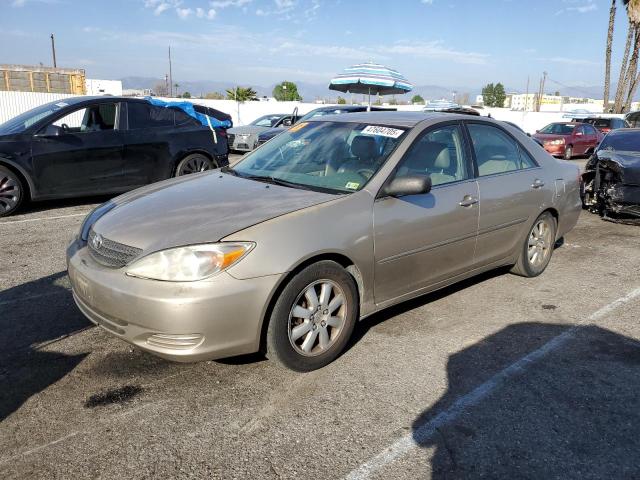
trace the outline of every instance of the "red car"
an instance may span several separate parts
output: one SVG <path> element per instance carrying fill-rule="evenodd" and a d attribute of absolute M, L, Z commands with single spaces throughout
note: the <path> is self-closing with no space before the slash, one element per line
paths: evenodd
<path fill-rule="evenodd" d="M 571 122 L 556 122 L 548 125 L 534 134 L 533 137 L 551 155 L 570 159 L 574 156 L 583 155 L 589 155 L 594 152 L 597 146 L 605 136 L 591 125 L 585 123 Z"/>

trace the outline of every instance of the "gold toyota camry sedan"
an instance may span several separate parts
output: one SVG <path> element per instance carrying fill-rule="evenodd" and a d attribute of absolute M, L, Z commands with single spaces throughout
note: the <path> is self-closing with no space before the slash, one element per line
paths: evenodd
<path fill-rule="evenodd" d="M 515 127 L 490 119 L 438 113 L 367 112 L 327 117 L 297 124 L 250 154 L 234 166 L 161 182 L 125 194 L 96 208 L 86 219 L 67 252 L 68 269 L 77 306 L 90 320 L 112 334 L 151 353 L 176 361 L 200 361 L 260 351 L 298 372 L 320 368 L 335 359 L 344 350 L 356 322 L 380 310 L 497 267 L 511 266 L 514 273 L 529 277 L 541 274 L 549 263 L 556 241 L 575 226 L 581 209 L 578 166 L 554 158 Z"/>

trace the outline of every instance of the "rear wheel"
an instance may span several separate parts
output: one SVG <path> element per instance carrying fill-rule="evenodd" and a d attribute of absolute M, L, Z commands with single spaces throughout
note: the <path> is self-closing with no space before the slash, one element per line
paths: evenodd
<path fill-rule="evenodd" d="M 530 230 L 525 240 L 518 260 L 510 272 L 515 274 L 527 277 L 534 277 L 540 275 L 546 268 L 551 258 L 555 244 L 556 228 L 556 219 L 548 212 L 543 212 L 536 220 Z"/>
<path fill-rule="evenodd" d="M 213 169 L 213 162 L 209 158 L 202 154 L 190 154 L 180 161 L 176 169 L 176 177 L 189 174 L 198 173 Z"/>
<path fill-rule="evenodd" d="M 306 268 L 293 277 L 285 287 L 277 300 L 271 315 L 267 332 L 267 357 L 278 361 L 288 368 L 297 371 L 310 371 L 323 367 L 335 359 L 344 349 L 353 331 L 358 313 L 358 298 L 356 285 L 352 276 L 340 265 L 331 261 L 321 261 Z"/>
<path fill-rule="evenodd" d="M 573 147 L 570 145 L 565 148 L 564 157 L 565 160 L 571 160 L 573 156 Z"/>
<path fill-rule="evenodd" d="M 0 166 L 0 217 L 11 215 L 19 208 L 23 201 L 25 193 L 25 189 L 23 184 L 19 177 L 12 171 L 5 167 Z"/>

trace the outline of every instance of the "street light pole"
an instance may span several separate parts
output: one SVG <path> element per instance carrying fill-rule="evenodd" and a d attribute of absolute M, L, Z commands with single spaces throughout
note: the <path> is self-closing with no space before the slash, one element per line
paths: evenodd
<path fill-rule="evenodd" d="M 52 33 L 50 36 L 51 40 L 51 44 L 53 61 L 53 67 L 56 68 L 57 66 L 56 57 L 55 42 L 54 38 L 54 34 Z"/>

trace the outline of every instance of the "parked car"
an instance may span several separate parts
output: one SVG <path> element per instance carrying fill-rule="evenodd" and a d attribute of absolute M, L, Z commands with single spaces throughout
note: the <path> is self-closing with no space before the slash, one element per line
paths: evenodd
<path fill-rule="evenodd" d="M 568 160 L 578 155 L 589 155 L 594 152 L 603 137 L 602 133 L 595 129 L 592 125 L 574 122 L 558 122 L 552 123 L 537 131 L 533 136 L 543 147 L 547 152 L 554 156 L 558 156 Z"/>
<path fill-rule="evenodd" d="M 629 125 L 631 128 L 635 128 L 640 127 L 640 111 L 635 111 L 633 112 L 627 113 L 625 116 L 625 120 Z"/>
<path fill-rule="evenodd" d="M 555 242 L 575 226 L 581 210 L 578 166 L 548 156 L 524 134 L 485 117 L 407 112 L 373 113 L 366 112 L 313 118 L 299 123 L 231 167 L 196 176 L 180 178 L 131 192 L 100 206 L 85 219 L 78 236 L 68 248 L 67 263 L 75 300 L 83 314 L 113 335 L 167 359 L 188 362 L 260 351 L 299 372 L 319 368 L 335 359 L 344 349 L 357 321 L 390 306 L 491 269 L 509 264 L 513 272 L 528 278 L 541 274 L 549 263 Z"/>
<path fill-rule="evenodd" d="M 585 172 L 582 176 L 584 185 L 583 200 L 585 207 L 607 219 L 613 219 L 631 223 L 640 224 L 640 129 L 618 129 L 609 133 L 603 140 L 594 154 L 585 165 Z"/>
<path fill-rule="evenodd" d="M 368 108 L 367 106 L 357 105 L 336 105 L 332 106 L 321 107 L 313 110 L 301 117 L 297 117 L 294 113 L 294 119 L 292 123 L 303 122 L 313 118 L 329 115 L 348 113 L 366 112 Z M 267 130 L 261 133 L 258 137 L 258 145 L 262 145 L 279 134 L 285 131 L 288 127 L 286 126 L 280 126 L 280 127 Z M 370 111 L 394 111 L 398 109 L 391 107 L 382 107 L 372 106 Z"/>
<path fill-rule="evenodd" d="M 230 150 L 235 151 L 247 152 L 252 150 L 258 146 L 258 136 L 259 134 L 272 128 L 285 128 L 292 125 L 293 116 L 289 114 L 272 114 L 262 116 L 253 121 L 249 125 L 231 128 L 227 131 Z"/>
<path fill-rule="evenodd" d="M 600 132 L 605 135 L 612 130 L 620 128 L 629 128 L 630 126 L 625 120 L 621 118 L 611 117 L 589 117 L 591 118 L 579 119 L 574 119 L 571 121 L 576 122 L 586 123 L 595 127 Z"/>
<path fill-rule="evenodd" d="M 75 97 L 42 105 L 24 113 L 0 125 L 0 216 L 9 215 L 15 212 L 25 200 L 43 200 L 57 198 L 119 193 L 174 176 L 203 171 L 228 164 L 228 148 L 225 128 L 208 128 L 180 109 L 155 106 L 143 99 L 102 96 L 98 97 Z M 227 120 L 228 115 L 206 107 L 194 106 L 199 113 Z"/>

